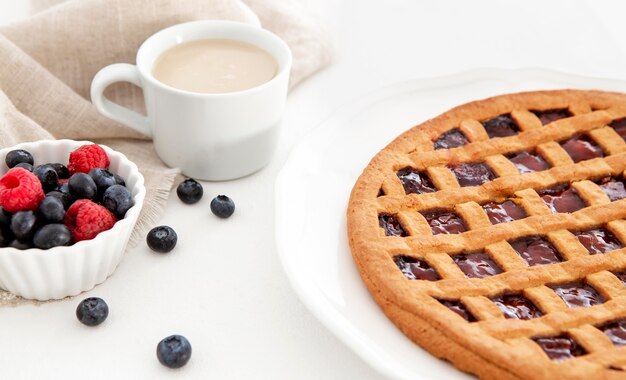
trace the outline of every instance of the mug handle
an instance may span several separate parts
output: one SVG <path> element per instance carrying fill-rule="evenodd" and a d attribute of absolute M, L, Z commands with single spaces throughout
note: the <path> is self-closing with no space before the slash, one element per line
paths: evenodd
<path fill-rule="evenodd" d="M 121 123 L 145 135 L 152 137 L 152 132 L 148 118 L 136 112 L 121 106 L 105 98 L 104 92 L 109 85 L 118 82 L 129 82 L 138 86 L 143 89 L 140 79 L 138 68 L 134 65 L 123 63 L 117 63 L 102 68 L 94 77 L 92 81 L 90 93 L 92 102 L 98 111 L 105 116 L 111 119 Z"/>

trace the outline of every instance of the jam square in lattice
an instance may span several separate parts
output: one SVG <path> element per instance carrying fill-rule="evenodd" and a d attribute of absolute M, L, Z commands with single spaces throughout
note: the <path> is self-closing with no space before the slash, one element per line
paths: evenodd
<path fill-rule="evenodd" d="M 435 281 L 440 279 L 439 275 L 434 268 L 433 268 L 424 260 L 417 259 L 409 256 L 395 256 L 394 261 L 405 277 L 411 280 L 420 280 Z"/>
<path fill-rule="evenodd" d="M 586 354 L 586 351 L 577 342 L 567 335 L 562 335 L 554 337 L 538 337 L 532 338 L 543 350 L 549 358 L 557 362 L 563 361 L 569 359 Z"/>
<path fill-rule="evenodd" d="M 626 287 L 626 271 L 621 271 L 619 272 L 615 272 L 613 273 Z"/>
<path fill-rule="evenodd" d="M 503 114 L 494 118 L 487 120 L 482 123 L 486 131 L 489 138 L 506 137 L 516 135 L 520 132 L 519 128 L 517 124 L 510 114 Z"/>
<path fill-rule="evenodd" d="M 626 139 L 626 118 L 621 118 L 615 120 L 608 125 L 613 128 L 625 141 Z"/>
<path fill-rule="evenodd" d="M 600 228 L 583 231 L 577 231 L 573 233 L 585 247 L 590 254 L 603 254 L 623 247 L 620 241 L 608 230 L 604 228 Z"/>
<path fill-rule="evenodd" d="M 571 112 L 567 109 L 550 109 L 552 110 L 534 111 L 530 111 L 538 117 L 543 125 L 545 125 L 557 120 L 573 116 Z"/>
<path fill-rule="evenodd" d="M 475 252 L 471 253 L 463 253 L 452 256 L 453 261 L 454 261 L 465 275 L 469 278 L 482 278 L 492 276 L 503 272 L 500 268 L 493 260 L 490 256 L 483 252 Z"/>
<path fill-rule="evenodd" d="M 398 236 L 403 237 L 408 236 L 402 225 L 396 216 L 387 214 L 379 214 L 379 226 L 384 229 L 386 236 Z"/>
<path fill-rule="evenodd" d="M 606 324 L 599 327 L 597 327 L 607 335 L 614 345 L 619 346 L 626 346 L 626 320 L 623 319 L 612 322 Z"/>
<path fill-rule="evenodd" d="M 610 201 L 616 201 L 621 199 L 626 198 L 626 189 L 624 184 L 624 180 L 620 178 L 611 178 L 607 180 L 602 182 L 601 182 L 600 186 L 607 196 L 609 197 Z"/>
<path fill-rule="evenodd" d="M 533 235 L 520 238 L 511 242 L 509 242 L 512 247 L 529 266 L 535 266 L 552 264 L 561 262 L 562 259 L 556 248 L 545 238 L 537 235 Z"/>
<path fill-rule="evenodd" d="M 532 301 L 520 294 L 505 294 L 492 299 L 493 302 L 499 307 L 506 319 L 521 319 L 526 320 L 541 317 L 543 314 Z"/>
<path fill-rule="evenodd" d="M 474 186 L 479 186 L 496 178 L 496 176 L 486 163 L 482 162 L 476 163 L 461 163 L 447 167 L 452 171 L 461 187 Z"/>
<path fill-rule="evenodd" d="M 436 188 L 427 174 L 410 168 L 406 168 L 397 172 L 397 175 L 400 180 L 407 195 L 413 193 L 417 194 L 437 192 L 437 188 Z"/>
<path fill-rule="evenodd" d="M 465 135 L 457 128 L 450 130 L 441 135 L 435 140 L 434 145 L 434 150 L 443 149 L 448 149 L 458 147 L 465 145 L 469 143 L 469 141 Z"/>
<path fill-rule="evenodd" d="M 484 204 L 481 206 L 487 215 L 491 223 L 495 225 L 501 223 L 510 222 L 516 220 L 522 219 L 528 216 L 524 209 L 511 200 L 506 201 L 501 203 L 492 202 Z"/>
<path fill-rule="evenodd" d="M 468 310 L 464 304 L 458 301 L 439 300 L 440 303 L 445 306 L 452 311 L 460 316 L 464 319 L 469 322 L 474 322 L 477 320 L 472 313 Z"/>
<path fill-rule="evenodd" d="M 442 234 L 458 234 L 466 231 L 467 229 L 465 224 L 459 215 L 451 211 L 437 209 L 421 212 L 431 228 L 433 235 Z"/>
<path fill-rule="evenodd" d="M 555 292 L 570 308 L 579 307 L 587 307 L 603 303 L 604 301 L 603 297 L 591 286 L 581 281 L 550 286 Z"/>
<path fill-rule="evenodd" d="M 582 161 L 600 157 L 604 157 L 604 153 L 601 147 L 589 136 L 585 134 L 578 134 L 561 143 L 562 148 L 565 150 L 575 163 Z"/>
<path fill-rule="evenodd" d="M 549 163 L 536 151 L 522 151 L 508 155 L 507 157 L 516 167 L 521 174 L 540 171 L 546 170 L 551 167 Z"/>
<path fill-rule="evenodd" d="M 536 191 L 541 197 L 549 208 L 555 213 L 571 213 L 586 207 L 584 202 L 575 189 L 567 184 L 561 184 L 551 188 L 539 190 Z"/>

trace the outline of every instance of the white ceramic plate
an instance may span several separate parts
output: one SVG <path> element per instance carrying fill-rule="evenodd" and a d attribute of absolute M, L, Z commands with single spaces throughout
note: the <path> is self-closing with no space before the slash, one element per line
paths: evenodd
<path fill-rule="evenodd" d="M 352 186 L 371 158 L 402 132 L 457 105 L 495 95 L 530 90 L 568 88 L 626 91 L 626 82 L 616 80 L 580 77 L 539 69 L 507 70 L 483 69 L 440 78 L 414 80 L 384 88 L 336 111 L 329 119 L 307 136 L 295 147 L 278 177 L 276 185 L 276 233 L 278 251 L 284 268 L 297 294 L 314 315 L 369 364 L 383 374 L 392 378 L 430 379 L 428 380 L 471 378 L 447 363 L 435 358 L 405 337 L 385 316 L 370 296 L 353 263 L 347 239 L 345 212 Z"/>

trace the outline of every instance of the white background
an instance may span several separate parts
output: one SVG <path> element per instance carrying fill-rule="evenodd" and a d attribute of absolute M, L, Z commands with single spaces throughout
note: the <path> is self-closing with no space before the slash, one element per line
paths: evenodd
<path fill-rule="evenodd" d="M 0 310 L 0 377 L 6 379 L 64 378 L 237 379 L 263 378 L 280 379 L 378 379 L 382 378 L 322 326 L 297 299 L 280 267 L 274 243 L 274 180 L 293 145 L 340 106 L 381 86 L 413 78 L 440 76 L 478 67 L 545 67 L 578 74 L 626 79 L 626 23 L 622 22 L 626 7 L 623 2 L 570 0 L 516 2 L 512 1 L 319 0 L 307 2 L 325 20 L 335 41 L 336 52 L 334 65 L 297 87 L 290 95 L 280 146 L 273 162 L 261 172 L 243 179 L 225 183 L 205 183 L 205 197 L 199 205 L 185 206 L 173 195 L 161 223 L 171 225 L 179 233 L 179 244 L 172 254 L 159 256 L 141 245 L 128 253 L 113 277 L 87 294 L 104 298 L 112 309 L 108 320 L 97 329 L 81 326 L 73 314 L 81 296 L 74 300 Z M 167 370 L 156 361 L 155 346 L 160 339 L 175 332 L 188 336 L 194 350 L 190 364 L 178 371 Z M 24 18 L 34 8 L 28 0 L 0 0 L 0 24 Z M 229 194 L 237 204 L 236 214 L 229 220 L 218 220 L 209 212 L 209 200 L 217 194 Z"/>

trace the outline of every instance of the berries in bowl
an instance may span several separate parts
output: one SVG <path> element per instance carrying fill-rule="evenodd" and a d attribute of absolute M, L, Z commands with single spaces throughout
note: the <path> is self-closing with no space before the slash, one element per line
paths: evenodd
<path fill-rule="evenodd" d="M 122 257 L 142 207 L 145 194 L 144 180 L 136 165 L 122 154 L 106 146 L 84 141 L 62 140 L 42 140 L 0 150 L 0 287 L 22 297 L 40 300 L 58 299 L 91 289 L 112 274 Z"/>

